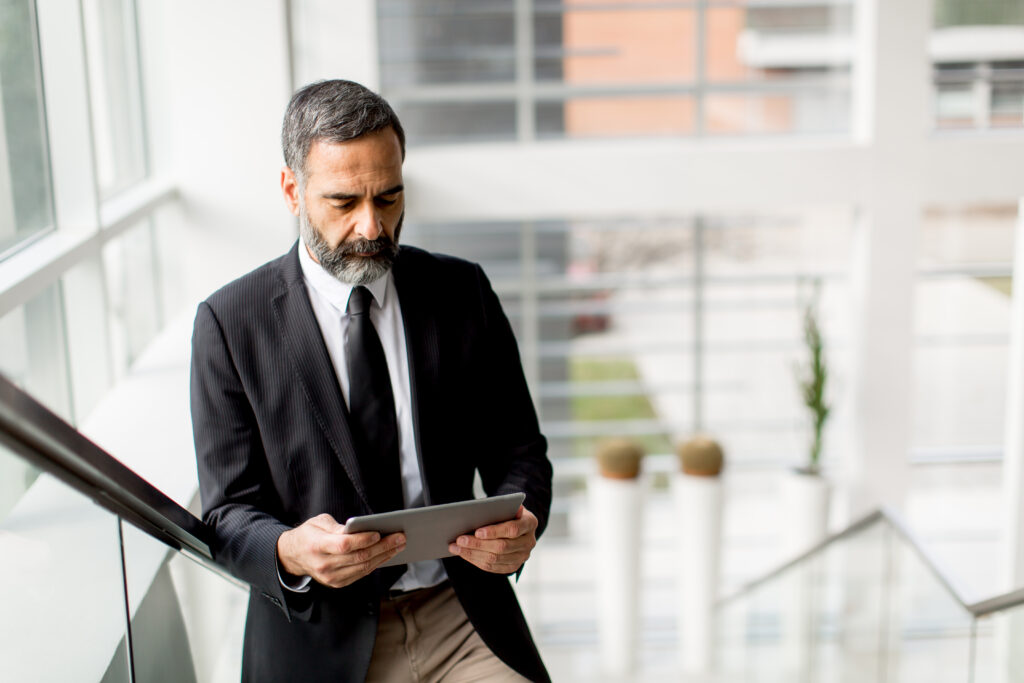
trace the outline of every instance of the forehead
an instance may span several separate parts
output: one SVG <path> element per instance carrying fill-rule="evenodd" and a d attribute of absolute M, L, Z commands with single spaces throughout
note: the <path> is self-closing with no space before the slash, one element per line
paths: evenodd
<path fill-rule="evenodd" d="M 333 142 L 322 139 L 315 140 L 311 145 L 306 160 L 307 177 L 311 180 L 345 182 L 400 181 L 402 165 L 401 150 L 397 135 L 389 128 L 342 142 Z"/>

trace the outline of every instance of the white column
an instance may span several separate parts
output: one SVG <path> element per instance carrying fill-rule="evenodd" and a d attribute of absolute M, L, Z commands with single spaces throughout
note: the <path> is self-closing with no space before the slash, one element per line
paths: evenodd
<path fill-rule="evenodd" d="M 588 482 L 588 490 L 591 498 L 594 541 L 598 607 L 598 626 L 602 671 L 609 676 L 625 676 L 635 668 L 639 623 L 638 610 L 641 578 L 640 557 L 643 548 L 641 522 L 644 479 L 614 479 L 593 475 Z"/>
<path fill-rule="evenodd" d="M 867 200 L 858 218 L 851 270 L 853 325 L 853 351 L 851 448 L 844 472 L 852 489 L 849 516 L 881 504 L 900 505 L 906 490 L 912 418 L 913 298 L 916 261 L 916 243 L 922 212 L 924 148 L 930 128 L 931 66 L 927 48 L 931 27 L 931 0 L 866 0 L 857 4 L 857 65 L 854 77 L 854 128 L 856 140 L 872 150 L 866 172 Z"/>

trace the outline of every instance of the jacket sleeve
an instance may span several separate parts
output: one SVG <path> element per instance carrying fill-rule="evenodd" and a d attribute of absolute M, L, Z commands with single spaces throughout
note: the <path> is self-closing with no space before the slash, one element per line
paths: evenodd
<path fill-rule="evenodd" d="M 271 489 L 265 454 L 256 420 L 218 319 L 209 304 L 205 302 L 198 307 L 192 339 L 191 390 L 191 411 L 204 522 L 211 527 L 214 539 L 214 558 L 234 575 L 250 584 L 285 613 L 287 618 L 307 618 L 312 604 L 308 594 L 284 590 L 279 579 L 276 551 L 278 537 L 289 528 L 267 511 L 275 509 L 276 496 Z"/>
<path fill-rule="evenodd" d="M 552 498 L 552 467 L 547 455 L 547 441 L 540 431 L 539 424 L 523 371 L 516 341 L 510 325 L 497 297 L 483 271 L 478 265 L 476 269 L 483 317 L 482 347 L 477 354 L 477 376 L 479 394 L 486 399 L 479 402 L 480 416 L 490 447 L 481 457 L 478 467 L 485 490 L 490 496 L 523 491 L 527 495 L 523 505 L 538 518 L 537 537 L 541 535 L 547 524 Z"/>

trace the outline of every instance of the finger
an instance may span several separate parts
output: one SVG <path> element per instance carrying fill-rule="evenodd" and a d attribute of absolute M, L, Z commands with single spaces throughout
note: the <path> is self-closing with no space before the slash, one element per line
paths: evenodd
<path fill-rule="evenodd" d="M 333 587 L 342 587 L 362 578 L 405 549 L 404 535 L 399 538 L 382 542 L 370 547 L 345 556 L 347 562 L 336 566 L 324 572 L 324 583 Z"/>
<path fill-rule="evenodd" d="M 404 535 L 390 536 L 385 541 L 348 553 L 336 555 L 321 560 L 316 567 L 316 573 L 314 577 L 322 583 L 335 587 L 345 585 L 371 572 L 381 564 L 405 549 Z"/>
<path fill-rule="evenodd" d="M 323 532 L 314 544 L 315 549 L 319 552 L 326 555 L 336 555 L 341 556 L 371 546 L 380 541 L 380 535 L 376 532 L 363 532 L 356 534 L 342 534 Z"/>
<path fill-rule="evenodd" d="M 477 539 L 516 538 L 525 534 L 530 530 L 526 520 L 518 519 L 514 519 L 499 524 L 478 528 L 474 534 Z"/>
<path fill-rule="evenodd" d="M 457 547 L 489 552 L 499 556 L 531 549 L 535 544 L 534 537 L 525 535 L 515 538 L 500 538 L 488 540 L 479 539 L 472 536 L 463 536 L 458 538 L 455 543 Z"/>
<path fill-rule="evenodd" d="M 384 561 L 404 549 L 406 542 L 405 534 L 397 533 L 385 537 L 378 542 L 364 549 L 357 551 L 362 559 L 372 559 L 383 558 L 379 561 Z"/>
<path fill-rule="evenodd" d="M 498 524 L 482 527 L 476 530 L 474 534 L 477 538 L 487 539 L 500 538 L 515 538 L 533 532 L 538 526 L 537 518 L 521 505 L 518 510 L 515 518 Z"/>
<path fill-rule="evenodd" d="M 400 533 L 392 533 L 392 535 L 366 548 L 360 548 L 338 558 L 338 567 L 354 567 L 363 570 L 367 573 L 374 570 L 381 562 L 385 562 L 406 548 L 406 537 Z"/>
<path fill-rule="evenodd" d="M 517 570 L 528 558 L 528 553 L 517 553 L 506 555 L 499 555 L 486 551 L 456 546 L 452 544 L 449 549 L 455 554 L 481 569 L 495 573 L 510 573 Z"/>

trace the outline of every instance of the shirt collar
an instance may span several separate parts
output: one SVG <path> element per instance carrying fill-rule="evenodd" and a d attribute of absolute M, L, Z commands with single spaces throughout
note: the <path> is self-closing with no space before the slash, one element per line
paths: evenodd
<path fill-rule="evenodd" d="M 307 286 L 315 290 L 333 306 L 341 314 L 346 314 L 348 301 L 354 286 L 340 281 L 327 271 L 311 257 L 304 241 L 300 239 L 298 243 L 299 260 L 301 269 Z M 371 293 L 378 306 L 383 308 L 391 279 L 391 271 L 389 270 L 383 276 L 368 284 L 364 285 Z"/>

